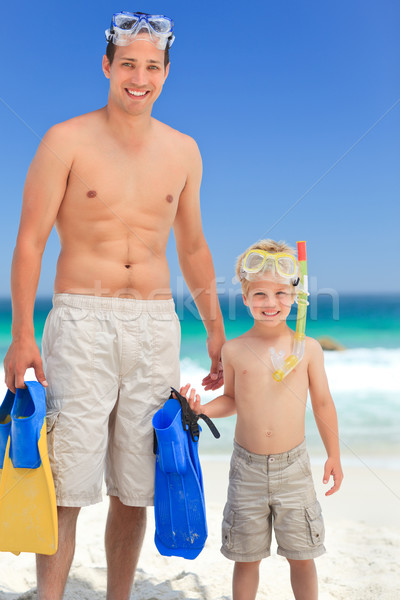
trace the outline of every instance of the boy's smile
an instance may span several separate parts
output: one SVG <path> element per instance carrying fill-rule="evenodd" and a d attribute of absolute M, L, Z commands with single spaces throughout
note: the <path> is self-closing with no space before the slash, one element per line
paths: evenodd
<path fill-rule="evenodd" d="M 287 319 L 294 301 L 294 294 L 292 286 L 281 282 L 275 278 L 269 279 L 262 279 L 255 281 L 249 283 L 247 295 L 243 297 L 244 304 L 248 306 L 252 315 L 255 320 L 266 322 L 276 325 Z"/>

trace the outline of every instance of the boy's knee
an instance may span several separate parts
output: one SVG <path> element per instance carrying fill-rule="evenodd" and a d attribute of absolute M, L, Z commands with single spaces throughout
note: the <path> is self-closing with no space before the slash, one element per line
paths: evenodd
<path fill-rule="evenodd" d="M 305 569 L 309 568 L 314 565 L 314 559 L 296 560 L 287 558 L 287 560 L 291 568 L 298 569 Z"/>
<path fill-rule="evenodd" d="M 239 570 L 245 571 L 256 570 L 260 567 L 261 560 L 257 561 L 247 562 L 235 562 L 235 570 Z"/>

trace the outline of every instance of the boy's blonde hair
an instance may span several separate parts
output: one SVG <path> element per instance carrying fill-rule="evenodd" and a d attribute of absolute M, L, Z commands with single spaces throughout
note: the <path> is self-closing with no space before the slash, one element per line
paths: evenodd
<path fill-rule="evenodd" d="M 251 250 L 262 250 L 273 254 L 276 253 L 286 253 L 292 255 L 295 259 L 297 263 L 296 251 L 284 241 L 280 241 L 278 242 L 271 239 L 262 239 L 252 245 L 248 248 L 237 258 L 236 265 L 236 275 L 241 284 L 243 294 L 247 296 L 249 285 L 252 279 L 257 280 L 261 276 L 257 273 L 249 280 L 241 276 L 241 268 L 242 262 L 246 254 Z"/>

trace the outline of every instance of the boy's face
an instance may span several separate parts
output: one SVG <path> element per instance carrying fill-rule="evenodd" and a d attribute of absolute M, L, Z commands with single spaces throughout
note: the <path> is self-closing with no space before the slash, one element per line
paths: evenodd
<path fill-rule="evenodd" d="M 282 282 L 276 278 L 272 277 L 268 279 L 265 278 L 255 281 L 249 283 L 247 294 L 243 296 L 244 305 L 248 306 L 253 317 L 257 321 L 262 321 L 268 323 L 272 326 L 276 326 L 286 320 L 289 314 L 295 298 L 295 293 L 292 286 Z"/>

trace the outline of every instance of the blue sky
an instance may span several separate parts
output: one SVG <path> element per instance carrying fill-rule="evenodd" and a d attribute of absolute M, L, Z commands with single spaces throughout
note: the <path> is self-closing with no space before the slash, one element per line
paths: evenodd
<path fill-rule="evenodd" d="M 368 1 L 285 0 L 198 2 L 180 1 L 126 3 L 96 0 L 60 2 L 22 0 L 18 5 L 18 14 L 3 5 L 2 82 L 0 97 L 1 145 L 1 178 L 0 295 L 8 295 L 10 264 L 17 231 L 25 175 L 41 137 L 52 124 L 106 105 L 108 85 L 100 66 L 105 47 L 104 31 L 109 25 L 112 13 L 124 9 L 166 14 L 174 18 L 176 39 L 171 51 L 171 71 L 152 115 L 197 139 L 203 158 L 202 211 L 204 228 L 222 288 L 230 285 L 236 255 L 260 237 L 308 241 L 309 267 L 316 291 L 331 288 L 340 292 L 400 292 L 400 277 L 389 270 L 390 260 L 398 255 L 399 240 L 400 140 L 400 46 L 398 41 L 400 6 L 396 0 Z M 58 248 L 57 236 L 53 231 L 44 256 L 39 295 L 51 294 Z M 172 289 L 179 289 L 179 271 L 172 237 L 168 249 Z"/>

